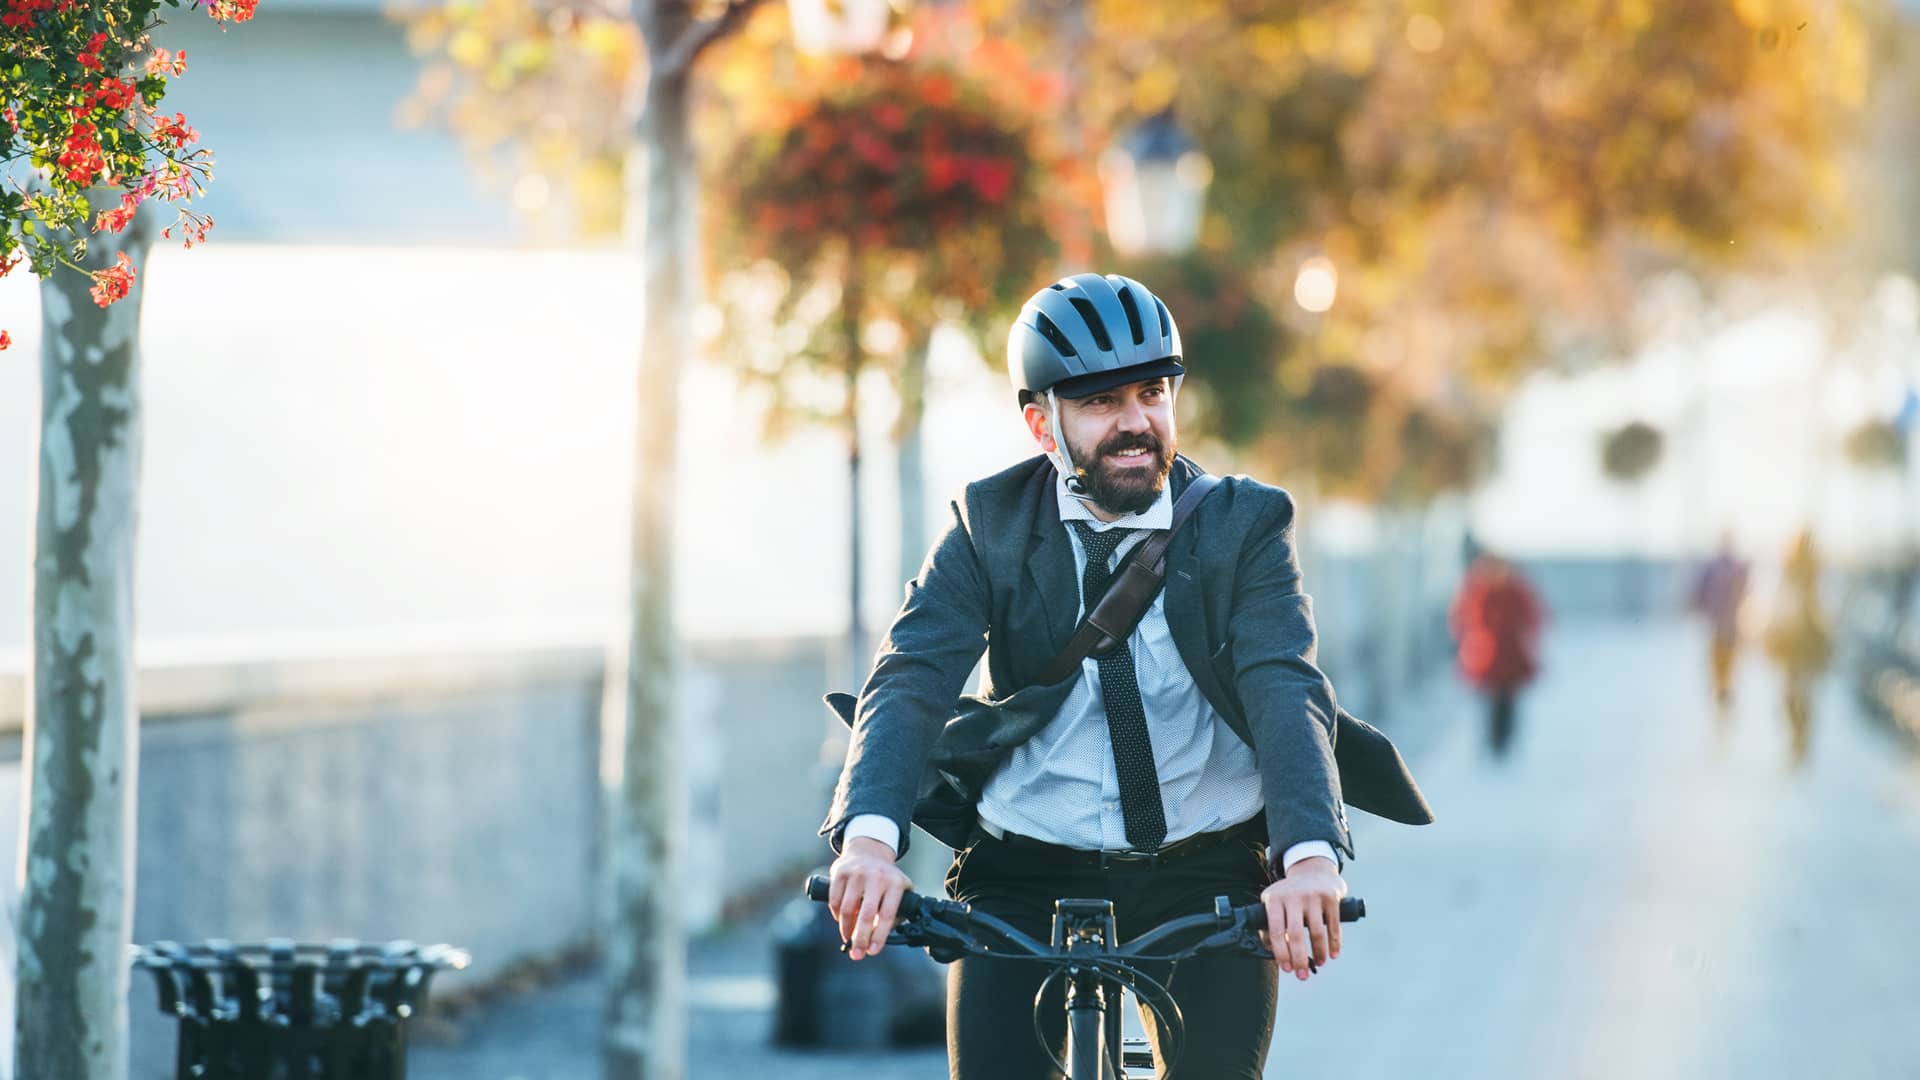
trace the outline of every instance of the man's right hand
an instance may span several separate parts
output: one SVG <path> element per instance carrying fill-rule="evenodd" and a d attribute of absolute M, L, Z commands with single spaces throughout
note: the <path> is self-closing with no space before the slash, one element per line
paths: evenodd
<path fill-rule="evenodd" d="M 902 895 L 911 888 L 911 882 L 896 864 L 893 848 L 871 837 L 852 837 L 845 841 L 842 852 L 831 866 L 828 906 L 839 923 L 841 938 L 848 944 L 850 957 L 855 961 L 880 952 L 893 926 Z"/>

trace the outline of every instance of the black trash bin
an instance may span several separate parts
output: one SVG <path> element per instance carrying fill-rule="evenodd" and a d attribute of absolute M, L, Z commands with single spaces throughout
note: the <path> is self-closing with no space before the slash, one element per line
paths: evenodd
<path fill-rule="evenodd" d="M 838 924 L 824 905 L 801 896 L 787 904 L 774 922 L 774 957 L 776 988 L 774 1043 L 784 1046 L 821 1048 L 840 1051 L 877 1050 L 892 1046 L 943 1043 L 945 1036 L 945 972 L 924 950 L 904 946 L 888 947 L 878 956 L 855 963 L 841 949 Z"/>
<path fill-rule="evenodd" d="M 404 1080 L 407 1020 L 423 1004 L 431 976 L 440 969 L 463 969 L 470 959 L 466 952 L 446 945 L 420 946 L 404 940 L 377 945 L 342 939 L 325 944 L 297 944 L 287 939 L 242 944 L 214 940 L 188 946 L 166 941 L 134 949 L 134 967 L 152 972 L 158 984 L 160 1011 L 179 1020 L 176 1080 Z"/>

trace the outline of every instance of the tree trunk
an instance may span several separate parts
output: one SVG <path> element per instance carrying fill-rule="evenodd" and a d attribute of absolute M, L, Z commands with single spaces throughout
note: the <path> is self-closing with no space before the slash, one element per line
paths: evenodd
<path fill-rule="evenodd" d="M 862 615 L 861 480 L 862 451 L 859 424 L 859 399 L 858 384 L 864 361 L 860 333 L 863 296 L 860 261 L 857 252 L 850 252 L 848 275 L 842 295 L 841 316 L 846 352 L 845 378 L 846 382 L 845 422 L 847 427 L 849 474 L 849 546 L 850 568 L 848 649 L 852 691 L 857 693 L 864 682 L 868 661 Z"/>
<path fill-rule="evenodd" d="M 695 288 L 696 257 L 692 229 L 697 209 L 689 121 L 690 76 L 662 69 L 656 62 L 649 79 L 641 128 L 646 153 L 644 341 L 637 382 L 638 414 L 631 497 L 630 622 L 619 716 L 608 716 L 604 745 L 620 748 L 609 772 L 618 779 L 605 843 L 606 875 L 613 892 L 606 950 L 609 983 L 603 1038 L 605 1080 L 681 1080 L 686 1068 L 685 939 L 679 913 L 687 813 L 675 703 L 672 586 L 679 372 L 693 354 L 688 315 Z M 662 45 L 677 40 L 688 25 L 685 4 L 642 4 L 643 31 L 657 62 Z"/>
<path fill-rule="evenodd" d="M 902 584 L 913 579 L 927 554 L 925 472 L 922 433 L 925 413 L 925 397 L 929 340 L 916 340 L 910 344 L 904 360 L 900 389 L 900 417 L 897 427 L 898 458 L 899 534 L 899 577 Z"/>
<path fill-rule="evenodd" d="M 127 1075 L 128 963 L 133 898 L 138 720 L 134 650 L 134 566 L 140 450 L 138 391 L 140 278 L 126 298 L 105 309 L 94 304 L 89 277 L 63 266 L 44 282 L 40 425 L 32 583 L 33 668 L 25 735 L 26 811 L 18 943 L 15 1076 L 55 1080 L 120 1080 Z M 142 214 L 122 234 L 95 233 L 85 265 L 105 269 L 122 250 L 144 266 L 151 220 Z"/>

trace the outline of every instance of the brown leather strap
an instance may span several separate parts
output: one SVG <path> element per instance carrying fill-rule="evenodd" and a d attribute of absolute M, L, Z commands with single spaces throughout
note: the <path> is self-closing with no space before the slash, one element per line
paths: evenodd
<path fill-rule="evenodd" d="M 1065 646 L 1041 674 L 1040 684 L 1055 684 L 1077 674 L 1084 658 L 1104 655 L 1125 641 L 1151 604 L 1165 580 L 1165 553 L 1173 538 L 1201 501 L 1219 482 L 1217 477 L 1204 474 L 1194 477 L 1175 504 L 1169 529 L 1156 531 L 1131 551 L 1107 588 Z"/>

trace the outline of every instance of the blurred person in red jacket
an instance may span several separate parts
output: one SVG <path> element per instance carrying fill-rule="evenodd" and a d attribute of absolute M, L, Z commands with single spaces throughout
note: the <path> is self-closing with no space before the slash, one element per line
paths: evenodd
<path fill-rule="evenodd" d="M 1458 662 L 1463 676 L 1489 698 L 1489 746 L 1496 757 L 1504 756 L 1513 738 L 1517 694 L 1537 673 L 1537 639 L 1546 613 L 1536 592 L 1515 567 L 1495 554 L 1482 553 L 1470 564 L 1451 607 L 1449 625 L 1458 643 Z"/>

